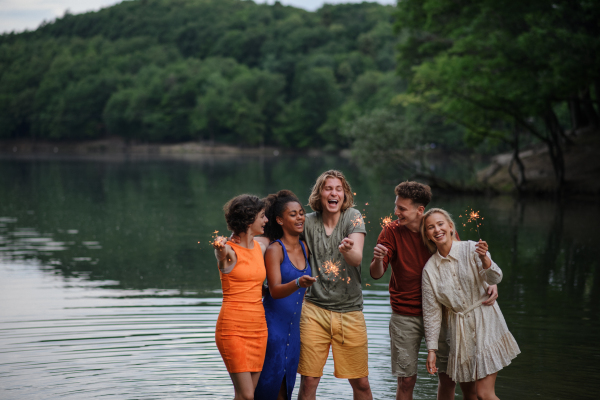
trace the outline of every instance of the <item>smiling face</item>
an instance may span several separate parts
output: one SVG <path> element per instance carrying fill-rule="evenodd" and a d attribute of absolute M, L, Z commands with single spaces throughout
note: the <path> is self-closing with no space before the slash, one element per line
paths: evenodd
<path fill-rule="evenodd" d="M 426 237 L 433 242 L 438 248 L 452 241 L 452 233 L 455 229 L 442 213 L 434 212 L 425 219 L 424 224 Z"/>
<path fill-rule="evenodd" d="M 343 185 L 341 180 L 337 178 L 327 178 L 320 192 L 321 202 L 323 210 L 333 214 L 340 212 L 343 203 L 345 198 Z"/>
<path fill-rule="evenodd" d="M 265 211 L 263 208 L 257 215 L 254 222 L 249 226 L 248 233 L 249 233 L 255 236 L 264 234 L 264 227 L 268 220 L 266 216 L 265 215 Z"/>
<path fill-rule="evenodd" d="M 417 226 L 420 225 L 420 219 L 423 214 L 424 210 L 424 206 L 416 204 L 410 199 L 400 197 L 396 196 L 394 211 L 394 213 L 398 218 L 398 223 L 401 225 L 407 225 L 412 224 Z"/>
<path fill-rule="evenodd" d="M 277 222 L 281 225 L 284 232 L 292 234 L 297 235 L 303 232 L 305 219 L 305 211 L 300 203 L 296 202 L 288 202 L 285 209 L 282 213 L 282 215 L 277 217 Z"/>

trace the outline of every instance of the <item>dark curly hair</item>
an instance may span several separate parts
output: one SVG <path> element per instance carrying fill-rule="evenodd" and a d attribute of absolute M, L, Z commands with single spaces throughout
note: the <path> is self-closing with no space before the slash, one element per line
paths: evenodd
<path fill-rule="evenodd" d="M 264 200 L 252 195 L 244 194 L 235 197 L 228 201 L 224 206 L 225 218 L 227 223 L 228 229 L 237 235 L 241 233 L 245 233 L 250 225 L 255 221 L 257 216 L 261 210 L 265 209 L 266 204 Z"/>
<path fill-rule="evenodd" d="M 413 204 L 421 205 L 425 207 L 430 203 L 432 196 L 431 188 L 427 185 L 412 181 L 406 181 L 399 184 L 395 187 L 395 193 L 398 197 L 412 200 Z"/>
<path fill-rule="evenodd" d="M 264 199 L 267 203 L 265 216 L 266 214 L 268 221 L 265 226 L 264 231 L 265 236 L 271 241 L 279 239 L 284 236 L 282 226 L 277 223 L 276 218 L 281 217 L 286 208 L 286 205 L 291 202 L 296 202 L 301 205 L 300 201 L 294 193 L 288 190 L 282 190 L 274 194 L 271 194 Z"/>

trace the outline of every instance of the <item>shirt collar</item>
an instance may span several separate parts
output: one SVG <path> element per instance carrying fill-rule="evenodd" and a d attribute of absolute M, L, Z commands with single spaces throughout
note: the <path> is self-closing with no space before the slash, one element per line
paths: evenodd
<path fill-rule="evenodd" d="M 440 262 L 445 259 L 452 258 L 457 261 L 458 261 L 459 252 L 457 242 L 453 241 L 451 249 L 447 257 L 442 257 L 438 250 L 433 256 L 437 257 L 437 261 Z"/>

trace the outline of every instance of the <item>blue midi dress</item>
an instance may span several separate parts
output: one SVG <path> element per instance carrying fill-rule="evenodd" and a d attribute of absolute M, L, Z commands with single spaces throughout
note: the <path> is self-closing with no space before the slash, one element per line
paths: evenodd
<path fill-rule="evenodd" d="M 300 334 L 299 325 L 304 295 L 306 288 L 299 288 L 295 292 L 285 298 L 275 299 L 268 293 L 264 298 L 263 303 L 268 330 L 267 348 L 262 372 L 255 391 L 255 400 L 276 400 L 282 383 L 285 378 L 288 400 L 291 400 L 292 392 L 295 384 L 300 352 Z M 288 256 L 285 246 L 281 241 L 276 240 L 283 248 L 284 259 L 280 266 L 281 274 L 281 283 L 284 284 L 295 280 L 303 275 L 312 275 L 304 244 L 300 241 L 305 258 L 305 269 L 299 270 L 293 265 Z"/>

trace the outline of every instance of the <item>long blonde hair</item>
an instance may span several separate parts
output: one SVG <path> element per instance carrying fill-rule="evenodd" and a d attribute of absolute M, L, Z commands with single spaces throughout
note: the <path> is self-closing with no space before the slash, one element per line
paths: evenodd
<path fill-rule="evenodd" d="M 321 202 L 321 195 L 320 193 L 328 178 L 338 178 L 342 183 L 344 194 L 344 200 L 341 207 L 341 211 L 344 211 L 349 208 L 354 206 L 353 194 L 350 186 L 342 172 L 335 170 L 329 170 L 322 173 L 317 179 L 312 189 L 309 199 L 309 206 L 315 211 L 322 212 L 323 208 Z"/>
<path fill-rule="evenodd" d="M 427 237 L 426 232 L 426 221 L 428 217 L 436 213 L 442 214 L 446 219 L 448 223 L 452 226 L 451 236 L 453 241 L 458 241 L 456 231 L 456 225 L 453 220 L 450 214 L 446 210 L 439 208 L 432 208 L 424 213 L 422 219 L 420 228 L 423 241 L 428 248 L 432 254 L 436 252 L 437 248 L 435 244 Z"/>

